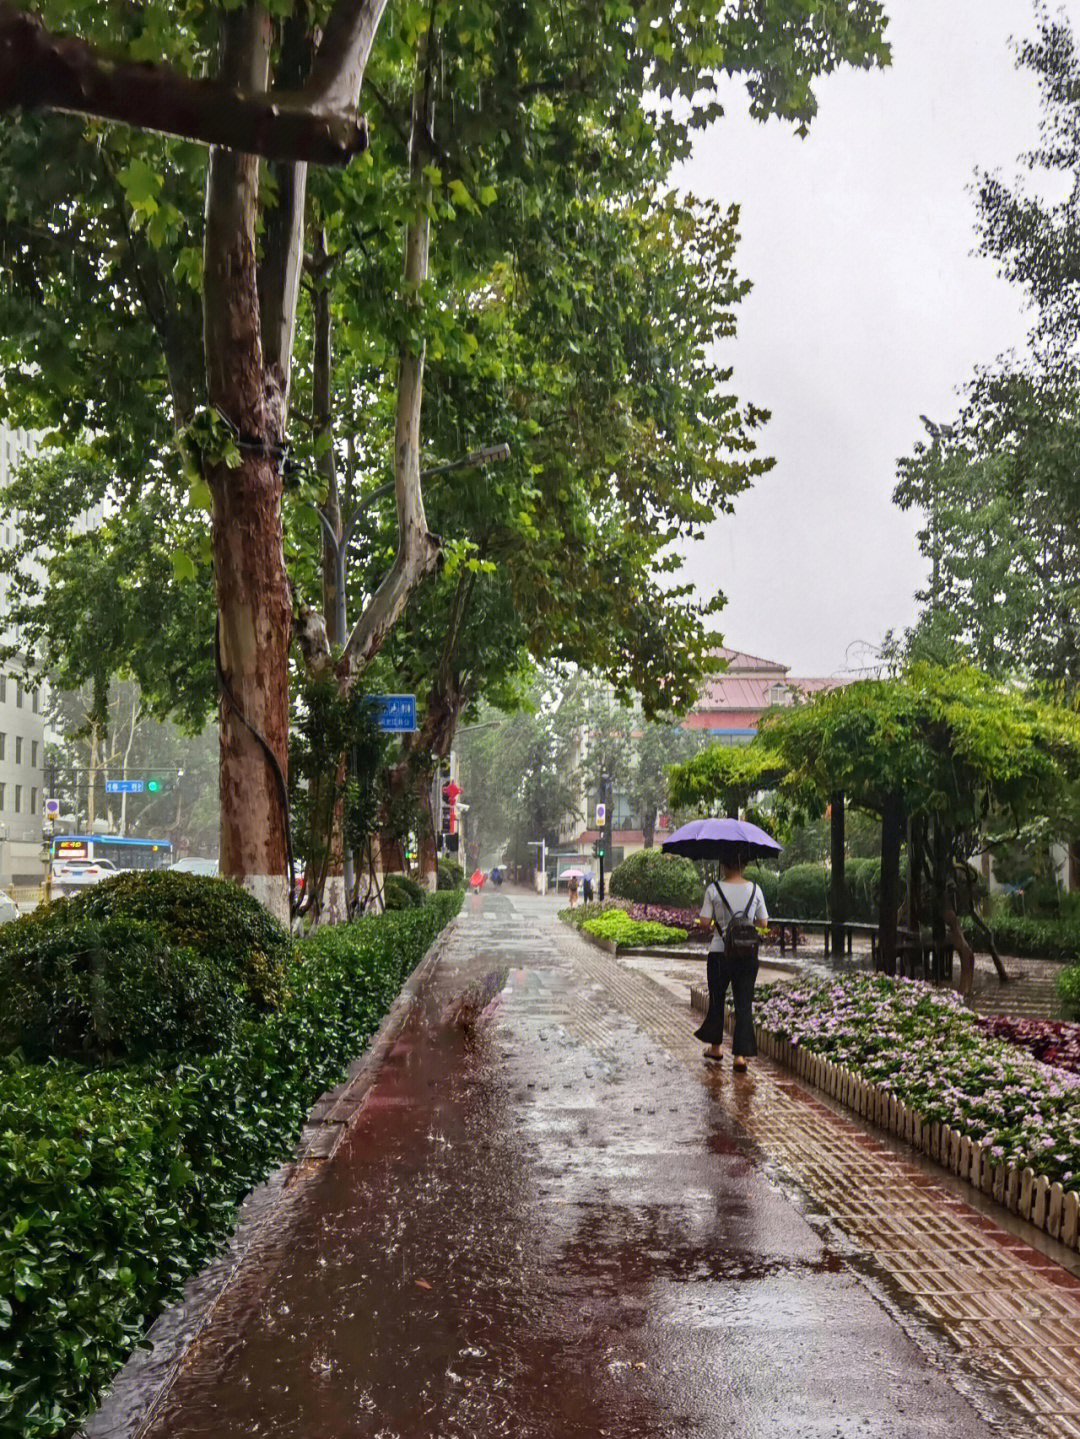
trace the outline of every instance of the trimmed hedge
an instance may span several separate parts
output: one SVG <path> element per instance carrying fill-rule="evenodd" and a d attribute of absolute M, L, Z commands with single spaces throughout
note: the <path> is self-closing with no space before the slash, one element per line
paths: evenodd
<path fill-rule="evenodd" d="M 285 970 L 292 952 L 291 934 L 252 895 L 230 880 L 210 878 L 176 871 L 143 871 L 121 874 L 92 887 L 69 900 L 61 900 L 35 911 L 27 922 L 50 923 L 58 914 L 63 922 L 78 917 L 137 920 L 155 926 L 170 945 L 194 948 L 199 954 L 216 960 L 245 987 L 250 1002 L 261 1008 L 274 1008 L 285 993 Z M 0 946 L 5 937 L 0 929 Z"/>
<path fill-rule="evenodd" d="M 186 1050 L 210 1051 L 231 1043 L 242 1020 L 277 1006 L 284 996 L 286 967 L 293 950 L 291 935 L 249 894 L 231 882 L 179 872 L 160 871 L 121 874 L 76 897 L 41 906 L 33 914 L 0 928 L 0 1054 L 20 1046 L 27 1058 L 41 1060 L 51 1055 L 97 1062 L 160 1057 Z"/>
<path fill-rule="evenodd" d="M 82 1418 L 161 1308 L 176 1298 L 183 1282 L 217 1250 L 233 1225 L 237 1202 L 291 1152 L 310 1106 L 362 1050 L 409 973 L 463 901 L 457 890 L 414 910 L 368 917 L 300 942 L 285 969 L 281 1006 L 243 1019 L 230 1046 L 213 1055 L 191 1057 L 179 1065 L 131 1064 L 101 1071 L 60 1059 L 32 1065 L 14 1054 L 0 1060 L 0 1434 L 57 1436 Z"/>
<path fill-rule="evenodd" d="M 823 866 L 808 864 L 797 864 L 780 873 L 776 906 L 776 913 L 781 916 L 797 919 L 824 919 L 828 912 L 828 876 Z"/>
<path fill-rule="evenodd" d="M 245 1010 L 235 1000 L 236 985 L 215 959 L 206 959 L 191 948 L 169 947 L 156 927 L 136 920 L 78 918 L 67 923 L 10 924 L 0 956 L 0 1054 L 19 1047 L 26 1058 L 38 1062 L 53 1056 L 96 1062 L 159 1056 L 184 1050 L 213 1050 L 231 1041 Z"/>
<path fill-rule="evenodd" d="M 406 875 L 394 873 L 384 875 L 384 905 L 387 910 L 400 910 L 419 907 L 424 904 L 428 893 L 418 882 Z"/>
<path fill-rule="evenodd" d="M 766 907 L 770 914 L 783 912 L 777 908 L 780 881 L 781 876 L 778 872 L 756 864 L 745 866 L 744 873 L 746 879 L 758 885 L 762 892 L 765 901 Z"/>
<path fill-rule="evenodd" d="M 466 879 L 464 870 L 458 862 L 449 857 L 444 857 L 438 860 L 437 873 L 437 890 L 465 889 Z"/>
<path fill-rule="evenodd" d="M 609 887 L 611 894 L 637 903 L 662 905 L 677 908 L 700 907 L 705 891 L 699 872 L 693 862 L 683 857 L 666 854 L 658 848 L 647 848 L 629 855 L 611 873 Z"/>
<path fill-rule="evenodd" d="M 1080 957 L 1080 921 L 1030 918 L 1025 916 L 999 916 L 987 922 L 1000 952 L 1020 957 L 1034 957 L 1075 963 Z M 965 934 L 977 949 L 985 944 L 985 938 L 969 918 L 964 918 L 962 925 Z"/>

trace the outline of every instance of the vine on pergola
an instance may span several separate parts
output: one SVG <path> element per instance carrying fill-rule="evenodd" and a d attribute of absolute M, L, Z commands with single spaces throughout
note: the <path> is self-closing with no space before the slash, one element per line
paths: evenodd
<path fill-rule="evenodd" d="M 859 682 L 817 694 L 809 702 L 769 713 L 753 743 L 743 751 L 709 749 L 672 772 L 673 803 L 728 801 L 760 779 L 757 789 L 773 789 L 792 800 L 813 796 L 843 816 L 843 801 L 882 818 L 881 951 L 883 968 L 895 970 L 900 849 L 907 826 L 912 895 L 908 924 L 917 928 L 923 877 L 928 879 L 935 944 L 943 945 L 946 893 L 958 870 L 985 845 L 988 827 L 1020 826 L 1034 814 L 1060 814 L 1070 784 L 1080 776 L 1080 718 L 1074 712 L 972 668 L 918 664 L 897 678 Z M 836 908 L 844 889 L 834 861 L 834 922 L 844 922 Z"/>

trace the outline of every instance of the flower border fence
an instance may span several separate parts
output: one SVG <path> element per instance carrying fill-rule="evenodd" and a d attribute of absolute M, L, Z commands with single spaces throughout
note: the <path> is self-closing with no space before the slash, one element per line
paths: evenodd
<path fill-rule="evenodd" d="M 878 1127 L 902 1139 L 942 1167 L 972 1184 L 982 1193 L 1070 1249 L 1080 1251 L 1080 1193 L 1035 1172 L 1032 1168 L 995 1163 L 988 1148 L 947 1124 L 927 1121 L 919 1112 L 852 1071 L 756 1025 L 758 1051 Z M 691 989 L 691 1006 L 700 1013 L 707 1010 L 707 990 L 701 985 Z M 733 1033 L 734 1021 L 730 1008 L 725 1017 L 726 1033 Z"/>

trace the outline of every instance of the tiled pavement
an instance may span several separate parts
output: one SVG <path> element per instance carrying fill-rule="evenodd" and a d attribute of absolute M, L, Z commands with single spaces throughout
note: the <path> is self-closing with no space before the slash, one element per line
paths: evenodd
<path fill-rule="evenodd" d="M 741 1433 L 752 1439 L 927 1439 L 1022 1433 L 1080 1437 L 1080 1287 L 1050 1242 L 990 1213 L 986 1202 L 764 1062 L 744 1078 L 702 1063 L 684 972 L 675 963 L 632 967 L 583 942 L 544 901 L 517 894 L 469 905 L 337 1157 L 304 1165 L 293 1206 L 259 1265 L 243 1268 L 147 1431 L 156 1439 L 364 1439 L 514 1435 L 514 1439 L 685 1439 Z M 447 1001 L 488 969 L 509 964 L 509 985 L 486 1032 L 469 1042 L 446 1029 Z"/>
<path fill-rule="evenodd" d="M 1058 1252 L 1033 1231 L 1023 1238 L 1011 1218 L 980 1212 L 981 1198 L 942 1173 L 939 1177 L 857 1119 L 835 1110 L 777 1066 L 761 1060 L 747 1082 L 710 1066 L 702 1076 L 782 1181 L 793 1182 L 827 1222 L 832 1221 L 850 1240 L 854 1256 L 886 1281 L 901 1321 L 932 1336 L 943 1336 L 955 1350 L 956 1374 L 988 1389 L 994 1397 L 1031 1415 L 1037 1433 L 1051 1439 L 1080 1439 L 1080 1279 L 1045 1251 Z M 691 1036 L 695 1023 L 687 1002 L 678 999 L 668 976 L 651 977 L 643 967 L 620 962 L 572 937 L 581 967 L 674 1055 L 699 1072 L 702 1068 L 701 1047 Z"/>

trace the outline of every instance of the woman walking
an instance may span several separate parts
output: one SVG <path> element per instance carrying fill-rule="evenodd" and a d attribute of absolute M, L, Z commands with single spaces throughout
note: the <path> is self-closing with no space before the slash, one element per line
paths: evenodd
<path fill-rule="evenodd" d="M 735 847 L 721 855 L 720 864 L 723 878 L 707 887 L 700 915 L 714 930 L 707 962 L 709 1011 L 695 1036 L 706 1044 L 704 1059 L 711 1061 L 721 1060 L 726 990 L 730 984 L 736 1012 L 732 1050 L 734 1072 L 745 1073 L 748 1059 L 757 1054 L 751 1009 L 758 970 L 758 929 L 767 926 L 768 914 L 761 888 L 744 877 L 743 868 L 746 861 L 746 849 Z"/>

